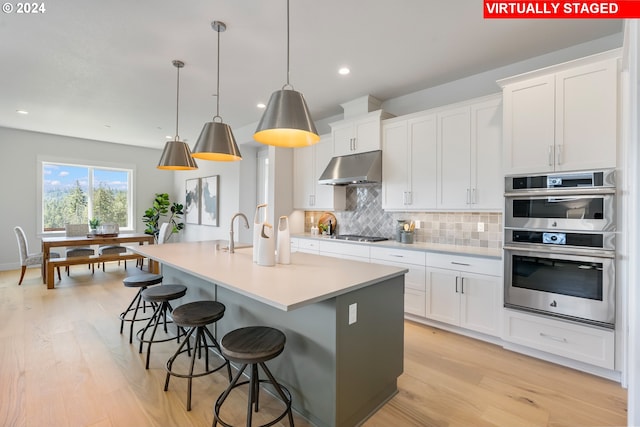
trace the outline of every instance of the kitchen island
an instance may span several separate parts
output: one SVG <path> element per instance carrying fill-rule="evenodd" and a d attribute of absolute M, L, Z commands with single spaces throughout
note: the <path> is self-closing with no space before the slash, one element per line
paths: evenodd
<path fill-rule="evenodd" d="M 165 283 L 181 283 L 189 288 L 182 302 L 208 299 L 220 301 L 226 306 L 225 316 L 215 326 L 212 332 L 220 339 L 229 331 L 243 326 L 266 325 L 281 329 L 287 337 L 286 349 L 279 357 L 269 362 L 272 373 L 292 392 L 294 409 L 317 426 L 355 426 L 361 423 L 397 392 L 397 378 L 403 371 L 403 332 L 404 276 L 406 269 L 293 252 L 290 265 L 258 266 L 252 262 L 252 248 L 242 248 L 231 254 L 221 248 L 224 242 L 209 241 L 135 247 L 136 252 L 161 263 Z"/>

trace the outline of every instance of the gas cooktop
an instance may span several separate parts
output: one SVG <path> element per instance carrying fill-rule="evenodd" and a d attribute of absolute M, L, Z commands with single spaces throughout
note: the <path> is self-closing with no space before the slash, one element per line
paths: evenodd
<path fill-rule="evenodd" d="M 331 237 L 339 240 L 346 240 L 364 242 L 375 242 L 389 240 L 385 237 L 373 236 L 368 236 L 348 234 L 344 234 L 340 235 L 335 235 Z"/>

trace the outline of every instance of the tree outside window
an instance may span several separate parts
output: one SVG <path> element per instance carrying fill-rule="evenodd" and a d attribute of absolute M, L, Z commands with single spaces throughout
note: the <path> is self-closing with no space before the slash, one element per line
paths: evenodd
<path fill-rule="evenodd" d="M 116 223 L 121 228 L 128 228 L 133 217 L 131 210 L 131 170 L 43 162 L 43 194 L 43 232 L 64 230 L 65 223 L 88 223 L 90 219 L 99 219 L 100 223 Z"/>

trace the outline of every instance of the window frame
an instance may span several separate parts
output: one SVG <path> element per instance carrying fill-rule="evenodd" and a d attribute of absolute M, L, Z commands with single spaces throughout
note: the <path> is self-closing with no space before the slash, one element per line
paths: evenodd
<path fill-rule="evenodd" d="M 90 213 L 93 206 L 93 176 L 92 169 L 110 169 L 120 171 L 128 172 L 128 187 L 129 189 L 127 202 L 129 207 L 127 214 L 127 221 L 129 226 L 120 228 L 121 231 L 128 232 L 134 232 L 136 227 L 135 222 L 135 182 L 136 170 L 135 165 L 82 159 L 76 159 L 47 156 L 37 156 L 37 216 L 38 232 L 40 236 L 52 236 L 64 234 L 64 231 L 45 231 L 44 228 L 43 208 L 44 204 L 43 193 L 43 170 L 45 164 L 53 164 L 80 167 L 85 167 L 90 169 L 88 188 L 89 206 Z"/>

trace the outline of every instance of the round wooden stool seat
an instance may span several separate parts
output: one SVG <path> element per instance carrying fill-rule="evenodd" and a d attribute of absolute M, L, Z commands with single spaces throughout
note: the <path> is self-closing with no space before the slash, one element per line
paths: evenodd
<path fill-rule="evenodd" d="M 185 327 L 201 327 L 215 322 L 223 317 L 226 307 L 218 301 L 197 301 L 193 302 L 187 303 L 175 308 L 172 314 L 173 320 L 177 325 Z"/>
<path fill-rule="evenodd" d="M 143 300 L 155 305 L 155 310 L 145 327 L 138 331 L 136 336 L 140 343 L 139 349 L 139 353 L 142 353 L 144 343 L 148 343 L 145 368 L 149 368 L 150 351 L 152 343 L 165 342 L 175 340 L 179 343 L 181 337 L 187 335 L 186 331 L 182 326 L 177 325 L 176 336 L 169 335 L 167 325 L 170 323 L 175 323 L 167 313 L 173 313 L 173 308 L 170 303 L 170 301 L 178 299 L 184 296 L 187 291 L 187 286 L 179 284 L 164 284 L 144 289 L 141 294 Z M 155 337 L 159 324 L 163 324 L 164 336 Z M 151 328 L 151 333 L 150 337 L 146 339 L 145 335 Z"/>
<path fill-rule="evenodd" d="M 162 302 L 176 299 L 180 298 L 186 294 L 187 288 L 186 286 L 177 284 L 168 284 L 170 285 L 165 285 L 149 288 L 143 291 L 142 294 L 143 299 L 150 302 Z"/>
<path fill-rule="evenodd" d="M 286 339 L 285 335 L 280 331 L 271 327 L 259 326 L 239 328 L 230 332 L 224 336 L 221 342 L 221 346 L 223 354 L 226 358 L 234 362 L 252 364 L 267 361 L 276 357 L 284 350 Z"/>
<path fill-rule="evenodd" d="M 261 427 L 272 426 L 288 415 L 289 426 L 293 427 L 294 423 L 291 406 L 292 398 L 290 391 L 284 386 L 278 383 L 264 362 L 273 359 L 283 352 L 286 340 L 285 334 L 274 328 L 263 326 L 254 326 L 236 329 L 226 334 L 220 342 L 222 354 L 227 360 L 242 364 L 227 388 L 218 398 L 214 406 L 214 418 L 213 427 L 219 423 L 226 427 L 232 426 L 220 418 L 221 407 L 233 389 L 240 386 L 248 385 L 248 402 L 246 418 L 246 426 L 252 426 L 252 413 L 259 411 L 260 384 L 265 383 L 271 385 L 282 402 L 284 407 L 281 413 Z M 249 367 L 249 381 L 238 382 L 247 367 Z M 263 371 L 268 379 L 260 379 L 258 367 Z"/>
<path fill-rule="evenodd" d="M 171 376 L 188 379 L 187 392 L 187 410 L 191 411 L 192 379 L 198 377 L 210 374 L 226 367 L 226 372 L 230 382 L 232 378 L 230 363 L 224 356 L 216 339 L 206 326 L 215 322 L 223 317 L 226 308 L 222 303 L 215 301 L 197 301 L 184 304 L 175 308 L 172 313 L 173 321 L 180 327 L 188 328 L 187 335 L 174 354 L 166 363 L 166 375 L 164 391 L 168 390 L 169 382 Z M 173 365 L 176 359 L 183 353 L 187 353 L 190 357 L 189 372 L 180 371 L 180 368 L 174 369 Z M 220 362 L 216 366 L 210 367 L 209 360 L 209 350 L 213 350 L 215 356 L 219 356 Z M 204 352 L 205 362 L 204 367 L 195 364 L 196 354 L 200 360 Z M 195 333 L 193 352 L 191 351 L 190 340 Z"/>
<path fill-rule="evenodd" d="M 143 287 L 150 286 L 161 283 L 164 277 L 160 274 L 156 274 L 146 273 L 144 274 L 135 275 L 127 277 L 123 280 L 124 287 Z"/>
<path fill-rule="evenodd" d="M 162 283 L 163 276 L 159 274 L 153 274 L 147 273 L 126 277 L 123 281 L 124 287 L 138 288 L 138 291 L 126 309 L 119 315 L 121 322 L 120 332 L 122 335 L 125 322 L 130 322 L 130 326 L 129 343 L 132 344 L 133 330 L 134 323 L 138 321 L 146 321 L 150 319 L 150 317 L 138 317 L 140 308 L 146 314 L 147 306 L 147 302 L 142 299 L 142 292 L 147 289 L 147 287 Z M 152 303 L 150 309 L 155 309 L 155 307 Z"/>

